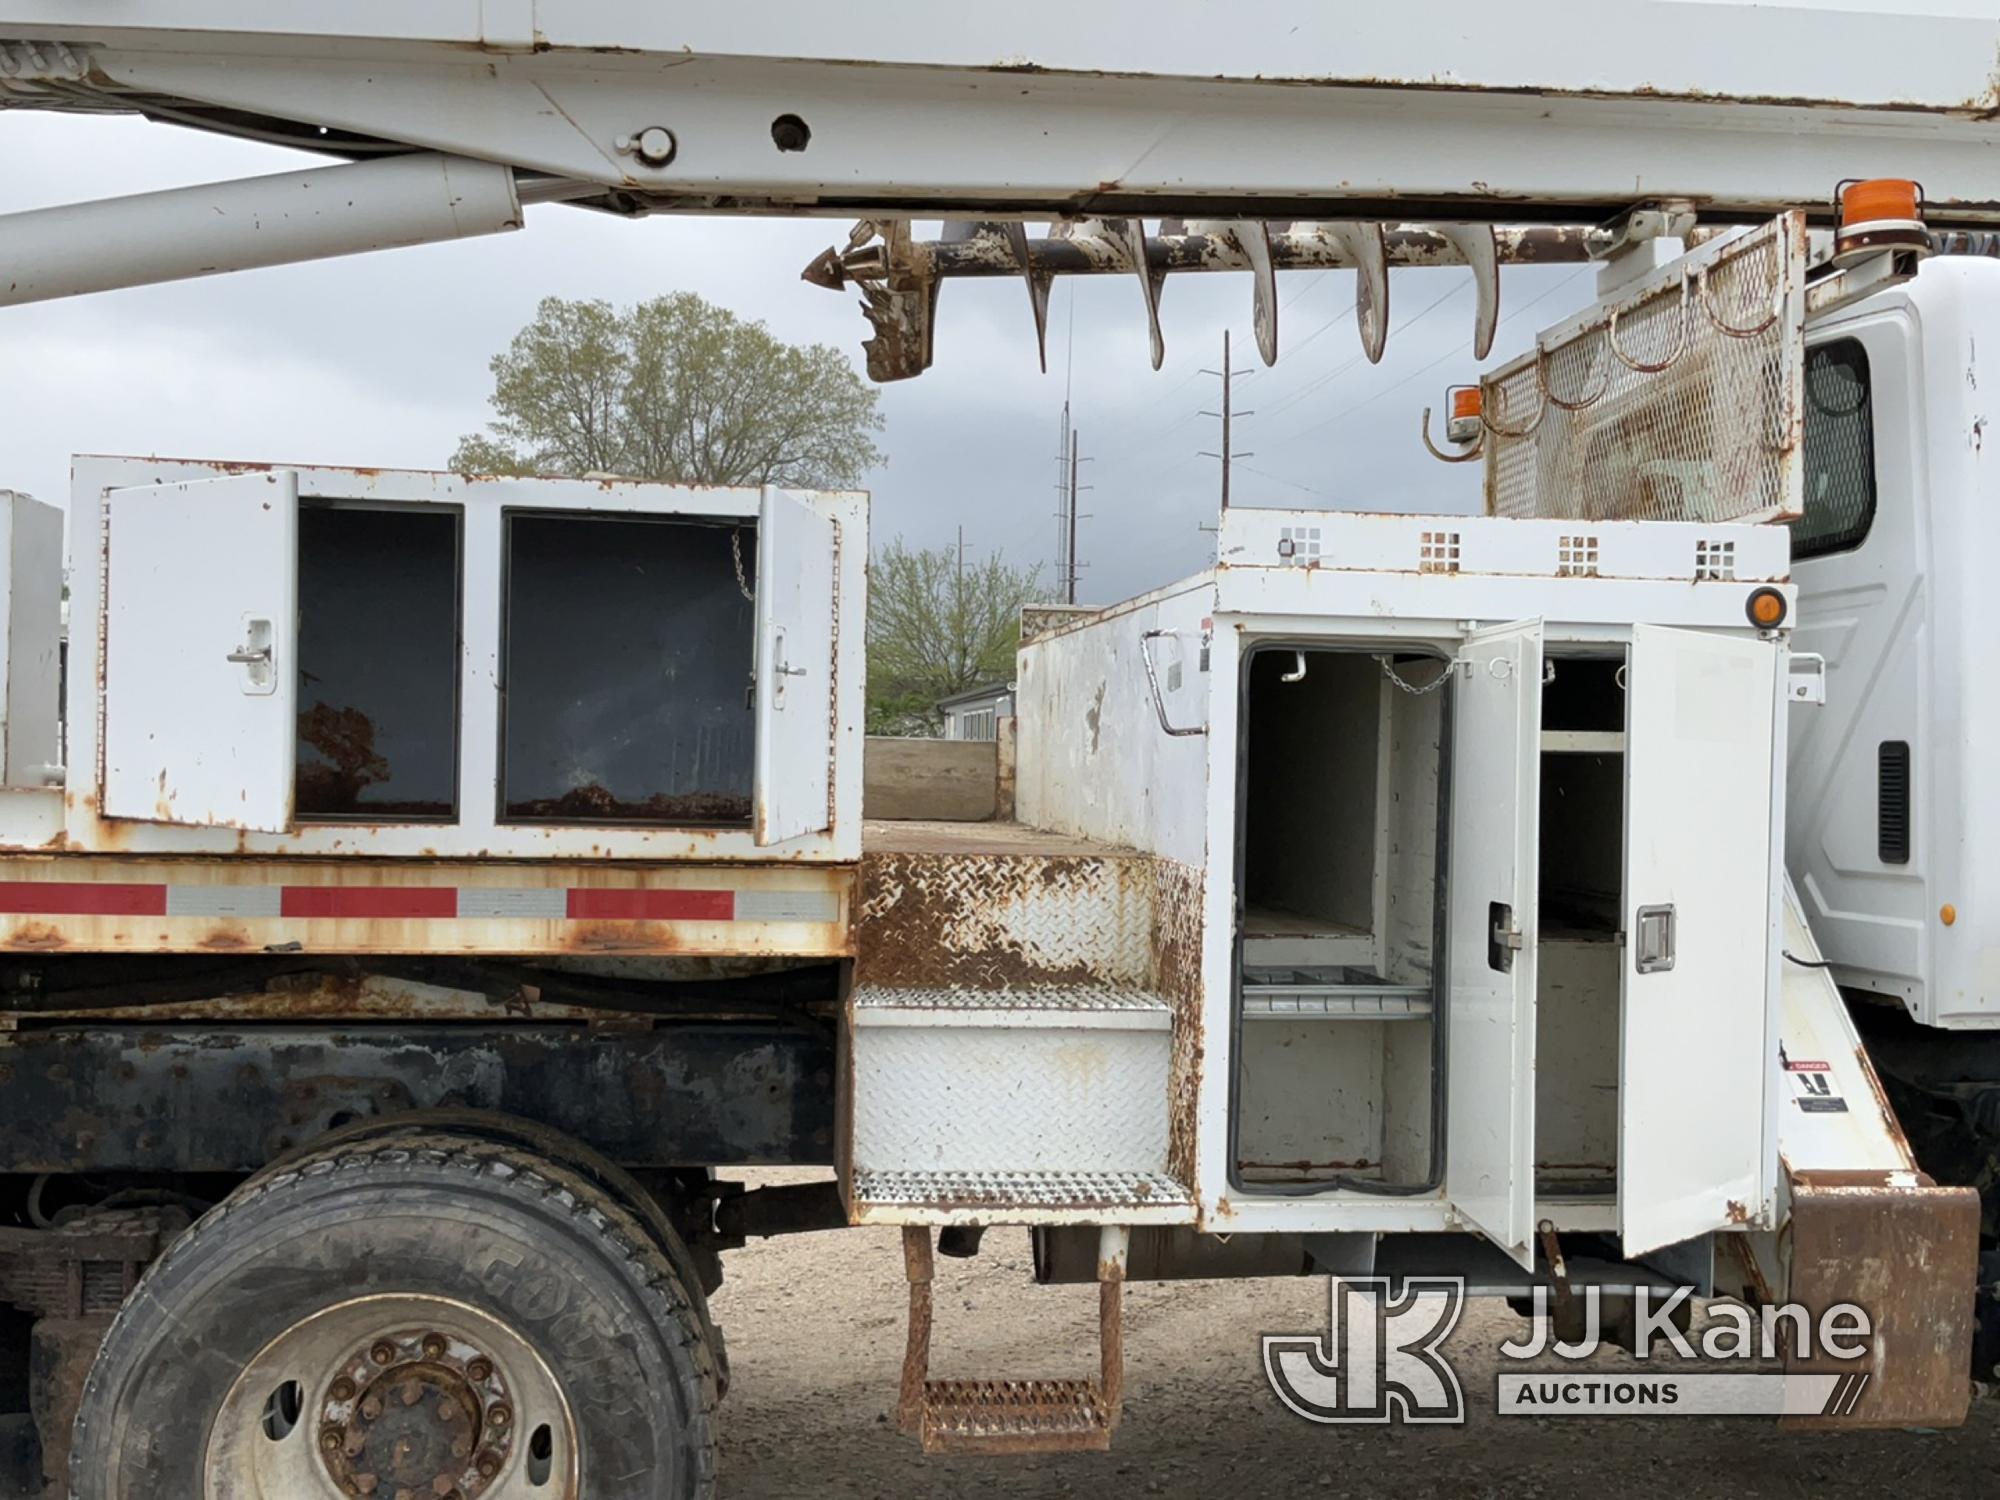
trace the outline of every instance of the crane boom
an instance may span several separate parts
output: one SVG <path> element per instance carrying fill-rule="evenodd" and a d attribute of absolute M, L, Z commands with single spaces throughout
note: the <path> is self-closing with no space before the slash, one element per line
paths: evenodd
<path fill-rule="evenodd" d="M 1925 181 L 1938 228 L 2000 225 L 1998 21 L 1980 0 L 1927 0 L 1921 16 L 1887 0 L 1790 0 L 1760 5 L 1694 0 L 1605 0 L 1584 10 L 1558 0 L 1387 7 L 1302 7 L 1284 0 L 1107 0 L 1087 6 L 1028 0 L 989 11 L 894 0 L 858 9 L 584 0 L 0 0 L 0 104 L 133 112 L 352 155 L 422 148 L 603 186 L 598 206 L 626 211 L 912 213 L 939 216 L 1225 213 L 1232 217 L 1594 222 L 1641 200 L 1686 199 L 1731 222 L 1799 208 L 1822 212 L 1840 178 L 1897 174 Z"/>
<path fill-rule="evenodd" d="M 1653 235 L 1794 213 L 1825 224 L 1844 178 L 1916 178 L 1931 228 L 1964 236 L 2000 228 L 2000 26 L 1989 0 L 1927 0 L 1918 16 L 1891 0 L 1602 0 L 1583 14 L 1565 0 L 1444 0 L 1418 7 L 1300 7 L 1291 0 L 1025 0 L 991 12 L 892 0 L 848 13 L 813 4 L 663 6 L 636 0 L 0 0 L 0 107 L 125 114 L 305 148 L 352 164 L 312 179 L 341 220 L 304 202 L 288 178 L 216 185 L 216 216 L 171 254 L 69 255 L 74 236 L 146 246 L 155 196 L 0 219 L 1 304 L 215 270 L 514 226 L 519 215 L 461 214 L 452 184 L 511 169 L 513 198 L 617 213 L 860 214 L 856 236 L 806 269 L 822 285 L 859 287 L 875 336 L 866 346 L 871 375 L 898 380 L 929 366 L 937 287 L 953 275 L 1020 275 L 1040 335 L 1054 276 L 1119 270 L 1139 278 L 1158 368 L 1160 285 L 1171 270 L 1251 271 L 1259 353 L 1277 357 L 1276 271 L 1301 265 L 1356 267 L 1363 350 L 1382 357 L 1390 265 L 1467 264 L 1479 282 L 1474 351 L 1489 347 L 1498 315 L 1498 265 L 1608 255 L 1628 240 L 1634 213 L 1651 214 Z M 383 194 L 370 158 L 427 155 Z M 935 243 L 911 234 L 915 216 L 953 221 Z M 435 201 L 406 202 L 406 183 L 447 184 Z M 1020 220 L 1060 221 L 1031 242 Z"/>

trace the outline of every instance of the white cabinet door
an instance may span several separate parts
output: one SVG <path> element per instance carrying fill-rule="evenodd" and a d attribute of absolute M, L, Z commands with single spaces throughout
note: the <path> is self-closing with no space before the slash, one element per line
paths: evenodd
<path fill-rule="evenodd" d="M 1534 1260 L 1534 1082 L 1540 747 L 1543 656 L 1541 621 L 1531 621 L 1475 633 L 1460 652 L 1453 718 L 1448 867 L 1446 1194 L 1457 1212 L 1526 1267 Z"/>
<path fill-rule="evenodd" d="M 1624 996 L 1620 1081 L 1620 1227 L 1625 1253 L 1635 1255 L 1740 1221 L 1761 1206 L 1767 1189 L 1764 1098 L 1773 1060 L 1767 1049 L 1767 988 L 1773 903 L 1770 833 L 1778 647 L 1760 640 L 1657 627 L 1636 626 L 1628 672 Z"/>
<path fill-rule="evenodd" d="M 767 486 L 763 494 L 757 543 L 755 694 L 757 707 L 754 778 L 754 827 L 756 843 L 763 846 L 828 830 L 831 825 L 831 782 L 834 747 L 833 692 L 836 628 L 835 609 L 836 531 L 833 522 L 792 493 Z"/>
<path fill-rule="evenodd" d="M 111 491 L 106 497 L 107 557 L 104 604 L 103 816 L 170 824 L 281 832 L 292 826 L 296 736 L 297 484 L 294 472 L 277 471 Z"/>

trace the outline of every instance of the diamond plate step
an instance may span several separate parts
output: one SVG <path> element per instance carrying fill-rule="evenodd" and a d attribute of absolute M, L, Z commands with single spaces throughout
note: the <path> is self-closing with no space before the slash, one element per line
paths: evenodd
<path fill-rule="evenodd" d="M 861 985 L 853 993 L 856 1026 L 1098 1029 L 1171 1031 L 1173 1011 L 1164 997 L 1142 990 L 1109 986 L 1039 986 L 993 990 L 962 987 L 897 987 Z"/>
<path fill-rule="evenodd" d="M 1161 1172 L 917 1171 L 875 1171 L 858 1168 L 853 1175 L 853 1206 L 859 1223 L 1066 1223 L 1079 1221 L 1129 1224 L 1192 1222 L 1195 1206 L 1187 1186 Z"/>
<path fill-rule="evenodd" d="M 1106 1450 L 1110 1446 L 1112 1419 L 1096 1379 L 1013 1381 L 927 1381 L 924 1386 L 919 1434 L 925 1453 L 984 1455 Z"/>

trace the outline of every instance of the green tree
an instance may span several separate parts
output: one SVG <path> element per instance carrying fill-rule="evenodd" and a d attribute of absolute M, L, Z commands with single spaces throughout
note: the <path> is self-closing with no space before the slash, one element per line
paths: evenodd
<path fill-rule="evenodd" d="M 451 464 L 463 472 L 563 475 L 606 473 L 642 479 L 712 485 L 778 484 L 809 488 L 850 488 L 884 458 L 871 438 L 883 428 L 877 396 L 840 352 L 827 345 L 793 346 L 691 293 L 675 293 L 620 310 L 605 302 L 544 298 L 532 320 L 492 362 L 494 418 L 488 432 L 462 438 Z"/>
<path fill-rule="evenodd" d="M 953 549 L 913 550 L 897 539 L 882 548 L 871 563 L 868 608 L 868 728 L 871 733 L 936 734 L 943 718 L 934 707 L 939 700 L 987 683 L 1012 681 L 1020 631 L 1020 609 L 1037 597 L 1041 569 L 1010 567 L 997 552 L 979 563 L 961 566 Z"/>

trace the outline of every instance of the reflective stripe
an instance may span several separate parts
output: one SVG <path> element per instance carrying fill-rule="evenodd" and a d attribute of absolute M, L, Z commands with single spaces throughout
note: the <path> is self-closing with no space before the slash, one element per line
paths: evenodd
<path fill-rule="evenodd" d="M 222 917 L 267 918 L 279 916 L 281 911 L 281 887 L 270 886 L 171 885 L 166 887 L 165 915 L 172 917 Z"/>
<path fill-rule="evenodd" d="M 831 923 L 838 921 L 840 905 L 838 896 L 830 891 L 749 890 L 736 893 L 735 914 L 738 920 L 753 921 Z"/>
<path fill-rule="evenodd" d="M 568 892 L 560 888 L 509 888 L 463 887 L 459 889 L 457 916 L 464 918 L 561 920 L 566 916 Z"/>

